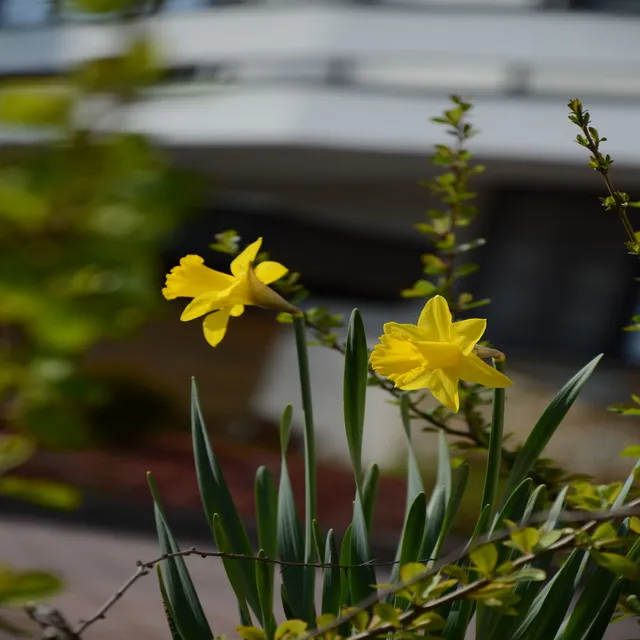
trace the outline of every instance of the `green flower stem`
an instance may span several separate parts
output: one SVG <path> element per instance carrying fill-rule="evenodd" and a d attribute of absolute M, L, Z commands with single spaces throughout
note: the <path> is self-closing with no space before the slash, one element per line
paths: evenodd
<path fill-rule="evenodd" d="M 482 497 L 481 510 L 489 506 L 490 514 L 489 523 L 495 513 L 498 487 L 502 460 L 502 453 L 504 418 L 505 388 L 496 388 L 494 391 L 491 428 L 490 432 L 485 480 Z M 493 361 L 495 369 L 504 374 L 504 358 L 495 358 Z"/>

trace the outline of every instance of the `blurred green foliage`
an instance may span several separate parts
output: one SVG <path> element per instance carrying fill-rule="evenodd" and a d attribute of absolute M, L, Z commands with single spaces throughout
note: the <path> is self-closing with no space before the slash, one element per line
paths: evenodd
<path fill-rule="evenodd" d="M 19 435 L 0 435 L 0 495 L 27 500 L 46 506 L 65 509 L 74 508 L 79 504 L 80 497 L 77 491 L 70 487 L 58 483 L 21 477 L 13 473 L 15 469 L 22 465 L 33 455 L 35 448 L 33 441 Z M 46 598 L 58 592 L 62 586 L 61 581 L 55 575 L 39 570 L 16 570 L 0 562 L 0 611 L 16 607 L 20 607 L 31 601 Z M 14 635 L 24 635 L 24 630 L 0 613 L 0 638 L 4 632 Z"/>
<path fill-rule="evenodd" d="M 83 376 L 77 367 L 81 358 L 98 340 L 130 337 L 150 317 L 160 299 L 157 283 L 161 267 L 159 257 L 161 243 L 192 207 L 197 191 L 193 178 L 173 168 L 166 157 L 140 135 L 118 131 L 118 111 L 158 78 L 159 67 L 154 45 L 127 23 L 122 24 L 124 47 L 119 55 L 87 61 L 60 78 L 35 82 L 17 81 L 0 89 L 0 126 L 37 143 L 15 145 L 0 156 L 0 409 L 0 424 L 26 428 L 48 446 L 85 446 L 88 442 L 87 415 L 103 404 L 111 389 L 100 381 Z M 144 3 L 121 0 L 75 0 L 72 8 L 96 13 L 126 11 Z"/>

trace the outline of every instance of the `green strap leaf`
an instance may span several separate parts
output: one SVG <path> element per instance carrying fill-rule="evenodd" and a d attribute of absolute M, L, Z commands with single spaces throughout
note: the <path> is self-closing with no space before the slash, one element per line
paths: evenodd
<path fill-rule="evenodd" d="M 161 567 L 157 564 L 156 569 L 163 607 L 171 635 L 172 640 L 183 640 L 183 639 L 178 630 L 175 623 L 175 617 L 167 594 L 165 585 L 162 574 Z"/>
<path fill-rule="evenodd" d="M 343 391 L 344 401 L 344 418 L 347 440 L 357 489 L 362 500 L 362 444 L 364 425 L 367 381 L 368 377 L 368 352 L 364 327 L 359 310 L 353 309 L 348 329 L 345 347 L 345 357 Z"/>
<path fill-rule="evenodd" d="M 588 554 L 580 550 L 573 550 L 569 556 L 566 562 L 556 574 L 543 588 L 533 602 L 524 619 L 511 638 L 515 640 L 547 640 L 554 637 L 557 632 L 570 605 L 577 586 L 584 573 L 589 560 Z"/>
<path fill-rule="evenodd" d="M 302 527 L 297 511 L 286 458 L 292 417 L 292 408 L 289 404 L 283 414 L 280 427 L 281 441 L 281 468 L 278 493 L 277 516 L 277 535 L 278 555 L 281 560 L 289 562 L 304 562 L 304 541 Z M 306 607 L 302 591 L 300 587 L 304 578 L 303 567 L 291 566 L 286 570 L 282 572 L 282 587 L 283 603 L 289 619 L 304 619 L 306 615 Z"/>
<path fill-rule="evenodd" d="M 181 635 L 190 640 L 210 640 L 213 636 L 185 563 L 183 557 L 173 557 L 166 560 L 168 598 L 172 608 L 175 623 Z M 151 473 L 148 473 L 148 481 L 154 503 L 154 510 L 158 539 L 162 553 L 167 554 L 179 552 L 179 547 L 168 526 L 160 500 L 156 484 Z"/>
<path fill-rule="evenodd" d="M 470 469 L 468 464 L 465 463 L 457 469 L 454 478 L 450 497 L 447 504 L 439 536 L 432 554 L 432 558 L 436 559 L 440 556 L 440 552 L 450 531 L 459 508 L 468 482 Z"/>
<path fill-rule="evenodd" d="M 347 566 L 351 564 L 351 546 L 352 524 L 349 524 L 341 542 L 340 559 L 340 565 Z M 345 607 L 350 606 L 353 601 L 350 591 L 350 585 L 348 572 L 346 570 L 341 572 L 341 594 L 340 598 L 341 602 L 341 609 Z"/>
<path fill-rule="evenodd" d="M 519 484 L 525 479 L 560 424 L 577 398 L 602 357 L 602 353 L 590 362 L 565 384 L 542 414 L 516 457 L 507 482 L 507 486 L 504 494 L 505 498 L 510 495 Z"/>
<path fill-rule="evenodd" d="M 214 514 L 218 513 L 230 542 L 230 552 L 251 556 L 254 553 L 245 528 L 237 509 L 223 473 L 213 449 L 203 418 L 199 402 L 196 382 L 192 379 L 191 396 L 191 413 L 193 448 L 198 485 L 207 520 L 212 527 Z M 255 572 L 251 563 L 240 563 L 244 583 L 243 591 L 249 605 L 258 618 L 260 618 L 260 606 L 255 579 Z"/>
<path fill-rule="evenodd" d="M 405 515 L 405 519 L 416 497 L 420 493 L 426 493 L 424 487 L 419 465 L 412 445 L 411 428 L 409 401 L 410 399 L 408 394 L 401 395 L 401 412 L 402 422 L 406 437 L 407 449 L 407 489 Z"/>
<path fill-rule="evenodd" d="M 486 471 L 481 503 L 481 508 L 489 506 L 493 515 L 497 507 L 497 499 L 498 487 L 502 465 L 503 432 L 504 422 L 505 388 L 496 388 L 493 392 L 492 420 L 490 430 L 488 452 L 486 464 Z M 494 361 L 495 369 L 504 374 L 504 363 Z"/>
<path fill-rule="evenodd" d="M 251 618 L 247 603 L 245 587 L 245 580 L 244 571 L 242 565 L 248 565 L 253 569 L 253 562 L 238 559 L 222 558 L 222 561 L 227 577 L 237 599 L 241 619 L 244 621 L 248 620 L 251 627 Z M 217 549 L 222 553 L 233 553 L 231 544 L 229 538 L 219 514 L 214 514 L 212 521 L 213 534 Z"/>
<path fill-rule="evenodd" d="M 322 600 L 321 610 L 322 614 L 332 614 L 337 616 L 339 614 L 341 605 L 341 587 L 340 570 L 336 566 L 339 560 L 335 542 L 333 528 L 327 532 L 324 556 L 324 563 L 333 566 L 323 569 L 323 577 Z"/>
<path fill-rule="evenodd" d="M 275 559 L 277 555 L 277 509 L 278 499 L 276 487 L 272 477 L 266 467 L 260 467 L 256 474 L 255 498 L 258 535 L 260 550 L 260 555 Z M 256 579 L 264 629 L 269 640 L 271 640 L 276 627 L 273 611 L 274 565 L 258 561 L 256 565 Z"/>
<path fill-rule="evenodd" d="M 364 478 L 363 491 L 363 506 L 364 514 L 368 535 L 371 536 L 375 506 L 379 483 L 380 471 L 377 464 L 372 463 L 368 468 Z"/>
<path fill-rule="evenodd" d="M 272 640 L 277 626 L 273 611 L 274 585 L 274 565 L 264 562 L 257 561 L 255 564 L 256 582 L 259 594 L 264 631 L 268 640 Z M 263 558 L 268 556 L 261 548 L 257 556 Z"/>
<path fill-rule="evenodd" d="M 359 565 L 371 561 L 367 523 L 359 494 L 356 492 L 351 534 L 351 542 L 350 565 Z M 348 570 L 350 590 L 352 601 L 358 602 L 366 598 L 375 592 L 376 577 L 374 567 L 369 564 Z"/>
<path fill-rule="evenodd" d="M 420 552 L 420 558 L 425 562 L 433 559 L 433 552 L 442 530 L 446 511 L 446 487 L 438 484 L 433 490 L 430 501 L 427 507 L 426 518 L 426 524 Z"/>

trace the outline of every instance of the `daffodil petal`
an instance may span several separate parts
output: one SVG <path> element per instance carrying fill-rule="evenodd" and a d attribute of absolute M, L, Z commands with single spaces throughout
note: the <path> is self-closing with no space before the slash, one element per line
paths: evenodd
<path fill-rule="evenodd" d="M 244 305 L 240 304 L 236 304 L 231 308 L 230 313 L 231 316 L 236 317 L 240 316 L 244 313 L 245 307 Z"/>
<path fill-rule="evenodd" d="M 486 363 L 476 355 L 472 353 L 461 358 L 458 369 L 460 377 L 464 380 L 472 383 L 481 384 L 487 387 L 491 387 L 504 388 L 509 386 L 513 383 L 509 378 Z"/>
<path fill-rule="evenodd" d="M 459 347 L 463 355 L 469 355 L 486 330 L 486 319 L 468 319 L 452 323 L 452 336 L 453 343 Z"/>
<path fill-rule="evenodd" d="M 431 335 L 429 338 L 422 338 L 432 341 L 450 341 L 452 318 L 447 302 L 442 296 L 438 295 L 432 298 L 428 301 L 420 315 L 418 322 L 418 328 L 428 331 Z"/>
<path fill-rule="evenodd" d="M 187 255 L 180 260 L 180 264 L 172 269 L 166 277 L 166 285 L 162 292 L 166 299 L 174 299 L 178 297 L 190 297 L 194 298 L 207 292 L 224 290 L 233 283 L 233 277 L 229 275 L 214 270 L 204 265 L 204 259 L 197 255 Z"/>
<path fill-rule="evenodd" d="M 205 339 L 212 347 L 216 347 L 222 340 L 226 332 L 231 310 L 230 308 L 225 308 L 223 309 L 207 315 L 203 322 L 203 328 Z"/>
<path fill-rule="evenodd" d="M 453 412 L 458 412 L 459 408 L 459 398 L 458 387 L 459 379 L 455 370 L 441 370 L 439 369 L 422 373 L 409 382 L 402 385 L 401 389 L 409 391 L 423 389 L 428 389 L 441 404 Z"/>
<path fill-rule="evenodd" d="M 272 261 L 266 261 L 259 264 L 255 267 L 255 273 L 258 279 L 263 283 L 267 285 L 276 281 L 283 277 L 289 270 L 282 264 Z"/>
<path fill-rule="evenodd" d="M 412 324 L 402 324 L 394 322 L 384 323 L 383 331 L 385 335 L 416 342 L 428 340 L 429 336 L 422 328 Z"/>
<path fill-rule="evenodd" d="M 436 370 L 431 372 L 426 376 L 425 385 L 421 388 L 428 388 L 437 400 L 444 406 L 454 413 L 458 412 L 459 408 L 459 394 L 458 389 L 459 379 L 456 372 L 445 370 Z"/>
<path fill-rule="evenodd" d="M 246 274 L 250 265 L 254 262 L 262 244 L 262 239 L 260 236 L 256 241 L 249 245 L 231 262 L 230 269 L 232 274 L 237 277 Z"/>
<path fill-rule="evenodd" d="M 209 292 L 198 296 L 191 301 L 184 310 L 180 318 L 181 321 L 190 321 L 220 308 L 220 294 L 216 292 Z"/>

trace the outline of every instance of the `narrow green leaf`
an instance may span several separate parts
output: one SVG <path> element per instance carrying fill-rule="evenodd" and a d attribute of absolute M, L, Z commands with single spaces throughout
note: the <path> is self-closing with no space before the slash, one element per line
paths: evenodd
<path fill-rule="evenodd" d="M 601 602 L 600 606 L 595 614 L 592 613 L 592 621 L 587 632 L 580 640 L 602 640 L 605 636 L 606 631 L 611 623 L 611 619 L 623 590 L 623 582 L 619 581 L 614 584 Z"/>
<path fill-rule="evenodd" d="M 356 492 L 352 524 L 350 564 L 359 565 L 371 561 L 367 525 L 360 497 Z M 375 590 L 376 579 L 374 567 L 370 565 L 364 565 L 349 570 L 349 583 L 352 600 L 358 602 L 370 596 Z"/>
<path fill-rule="evenodd" d="M 264 550 L 266 555 L 272 558 L 277 557 L 277 509 L 278 498 L 276 486 L 270 473 L 266 467 L 261 466 L 256 473 L 255 493 L 256 511 L 256 517 L 258 532 L 259 547 Z"/>
<path fill-rule="evenodd" d="M 547 502 L 547 490 L 545 485 L 540 485 L 532 492 L 527 503 L 520 520 L 521 524 L 526 524 L 532 516 L 543 509 Z"/>
<path fill-rule="evenodd" d="M 312 524 L 313 526 L 313 534 L 315 550 L 316 555 L 320 559 L 324 557 L 325 545 L 325 541 L 320 524 L 315 519 Z"/>
<path fill-rule="evenodd" d="M 352 313 L 348 329 L 345 348 L 344 387 L 344 420 L 348 445 L 358 493 L 362 500 L 362 463 L 361 458 L 365 411 L 366 391 L 368 375 L 368 353 L 364 326 L 359 311 L 355 308 Z"/>
<path fill-rule="evenodd" d="M 574 550 L 569 556 L 566 562 L 550 581 L 543 588 L 533 602 L 520 625 L 511 636 L 511 640 L 547 640 L 555 636 L 571 603 L 573 596 L 588 563 L 588 556 L 584 551 Z"/>
<path fill-rule="evenodd" d="M 510 473 L 505 491 L 505 500 L 526 477 L 580 393 L 602 357 L 601 353 L 590 362 L 565 384 L 542 414 L 525 442 L 519 451 Z"/>
<path fill-rule="evenodd" d="M 280 435 L 281 456 L 286 456 L 289 444 L 292 426 L 293 408 L 291 404 L 290 404 L 285 407 L 281 418 L 279 431 Z"/>
<path fill-rule="evenodd" d="M 290 404 L 284 411 L 280 427 L 281 441 L 281 469 L 278 494 L 277 517 L 277 532 L 278 556 L 281 560 L 289 562 L 304 562 L 304 541 L 302 527 L 298 516 L 286 458 L 291 426 L 292 413 Z M 283 606 L 290 611 L 291 615 L 287 614 L 288 618 L 304 619 L 306 612 L 306 606 L 300 586 L 304 579 L 304 572 L 303 567 L 291 566 L 281 573 L 282 583 Z"/>
<path fill-rule="evenodd" d="M 340 565 L 345 566 L 351 565 L 351 548 L 352 524 L 349 524 L 341 542 L 340 561 Z M 341 594 L 340 598 L 341 602 L 341 609 L 352 605 L 353 600 L 350 591 L 349 572 L 345 570 L 346 571 L 341 571 Z"/>
<path fill-rule="evenodd" d="M 420 560 L 420 550 L 425 532 L 426 512 L 426 497 L 424 493 L 419 493 L 415 498 L 404 524 L 400 539 L 396 561 L 391 574 L 390 583 L 392 584 L 398 581 L 400 568 L 408 563 Z M 400 602 L 394 597 L 390 596 L 388 601 L 398 606 L 407 607 L 409 603 L 404 600 Z"/>
<path fill-rule="evenodd" d="M 378 464 L 372 463 L 367 470 L 364 480 L 363 489 L 363 508 L 368 535 L 371 536 L 374 514 L 376 500 L 380 475 Z"/>
<path fill-rule="evenodd" d="M 640 460 L 634 467 L 631 472 L 628 476 L 625 482 L 613 503 L 611 508 L 616 509 L 622 507 L 627 497 L 629 492 L 634 484 L 636 480 L 636 474 L 640 468 Z"/>
<path fill-rule="evenodd" d="M 426 497 L 424 493 L 420 493 L 416 497 L 411 507 L 401 535 L 400 550 L 397 567 L 401 567 L 410 562 L 415 562 L 421 560 L 420 555 L 420 550 L 425 529 L 426 515 Z"/>
<path fill-rule="evenodd" d="M 230 552 L 252 556 L 253 550 L 243 523 L 237 510 L 229 488 L 212 446 L 204 421 L 200 407 L 196 382 L 192 379 L 191 394 L 191 422 L 194 456 L 198 485 L 207 520 L 212 527 L 214 513 L 219 514 L 231 545 Z M 243 590 L 250 607 L 256 615 L 260 616 L 260 606 L 255 579 L 255 572 L 251 563 L 240 563 L 244 583 Z"/>
<path fill-rule="evenodd" d="M 340 569 L 332 565 L 337 565 L 339 560 L 334 538 L 334 533 L 332 528 L 327 533 L 324 557 L 324 563 L 333 566 L 323 569 L 322 609 L 321 610 L 322 614 L 329 614 L 338 615 L 341 607 L 341 590 Z"/>
<path fill-rule="evenodd" d="M 163 607 L 169 628 L 172 640 L 183 640 L 176 626 L 172 609 L 166 590 L 166 588 L 162 574 L 161 567 L 157 564 L 156 569 Z"/>
<path fill-rule="evenodd" d="M 607 616 L 607 624 L 614 611 L 624 580 L 602 566 L 598 566 L 591 575 L 580 595 L 576 604 L 571 613 L 557 632 L 554 640 L 581 640 L 587 637 L 590 628 L 594 626 L 601 615 Z M 640 547 L 640 538 L 627 555 L 630 562 L 637 559 L 636 555 Z M 616 594 L 612 608 L 610 601 L 612 594 Z M 602 636 L 593 636 L 599 638 Z"/>
<path fill-rule="evenodd" d="M 433 559 L 433 552 L 442 529 L 446 511 L 446 487 L 441 485 L 436 485 L 433 490 L 430 501 L 427 507 L 426 520 L 426 524 L 420 552 L 420 557 L 426 561 Z"/>
<path fill-rule="evenodd" d="M 238 559 L 222 558 L 222 563 L 226 573 L 227 577 L 238 602 L 238 607 L 243 624 L 248 620 L 248 626 L 251 626 L 251 616 L 248 608 L 245 587 L 245 573 L 241 565 L 246 564 L 253 568 L 253 562 Z M 219 514 L 215 513 L 212 519 L 212 526 L 214 539 L 217 549 L 222 553 L 233 553 L 231 544 Z M 260 607 L 259 614 L 261 620 L 262 609 Z"/>
<path fill-rule="evenodd" d="M 183 558 L 178 556 L 166 559 L 167 581 L 167 592 L 174 615 L 174 620 L 181 635 L 190 640 L 210 640 L 213 636 L 205 616 L 194 586 Z M 154 512 L 159 543 L 162 553 L 167 554 L 179 552 L 179 547 L 168 526 L 160 500 L 156 484 L 151 473 L 148 473 L 148 481 L 154 503 Z"/>
<path fill-rule="evenodd" d="M 409 400 L 409 395 L 405 394 L 401 396 L 401 414 L 403 426 L 405 432 L 407 445 L 407 489 L 405 519 L 416 497 L 420 492 L 426 495 L 419 465 L 413 449 L 411 433 L 411 426 Z"/>
<path fill-rule="evenodd" d="M 529 477 L 518 485 L 508 497 L 500 510 L 495 517 L 489 532 L 491 532 L 501 529 L 506 520 L 519 521 L 522 517 L 528 503 L 533 485 L 533 482 Z"/>
<path fill-rule="evenodd" d="M 469 465 L 465 463 L 458 468 L 455 473 L 450 497 L 446 507 L 445 513 L 438 539 L 432 554 L 433 559 L 437 559 L 450 531 L 459 508 L 466 488 L 469 476 Z"/>
<path fill-rule="evenodd" d="M 256 508 L 256 516 L 260 555 L 275 559 L 277 555 L 278 544 L 277 539 L 277 509 L 278 499 L 276 487 L 272 477 L 266 467 L 260 467 L 256 474 L 255 498 Z M 256 573 L 256 582 L 261 610 L 264 629 L 269 640 L 271 639 L 275 630 L 275 620 L 273 614 L 274 565 L 262 562 L 258 562 L 255 569 Z"/>
<path fill-rule="evenodd" d="M 488 452 L 486 466 L 485 480 L 483 490 L 481 504 L 482 509 L 489 505 L 492 514 L 496 512 L 498 486 L 502 464 L 502 462 L 505 392 L 505 388 L 496 388 L 493 392 L 492 420 L 490 430 Z M 504 362 L 493 361 L 498 372 L 504 373 Z"/>
<path fill-rule="evenodd" d="M 443 637 L 449 640 L 465 640 L 467 635 L 467 631 L 475 609 L 475 600 L 467 599 L 469 600 L 459 600 L 454 603 L 449 613 L 443 633 Z"/>
<path fill-rule="evenodd" d="M 452 474 L 448 444 L 443 430 L 438 431 L 438 448 L 437 471 L 437 476 L 436 481 L 437 485 L 444 488 L 445 503 L 448 504 L 451 496 L 452 486 Z M 433 492 L 428 507 L 429 511 L 432 507 L 432 502 L 434 498 Z"/>
<path fill-rule="evenodd" d="M 261 608 L 261 614 L 263 622 L 263 628 L 268 640 L 272 639 L 276 629 L 277 624 L 273 612 L 274 580 L 274 565 L 265 562 L 255 561 L 256 581 Z M 268 557 L 263 549 L 259 549 L 258 557 Z"/>
<path fill-rule="evenodd" d="M 311 564 L 316 560 L 313 536 L 313 521 L 317 519 L 317 507 L 316 478 L 317 474 L 315 450 L 315 434 L 307 342 L 306 325 L 304 315 L 295 315 L 294 324 L 304 419 L 305 479 L 305 515 L 304 538 L 304 561 Z M 315 623 L 314 599 L 315 591 L 315 573 L 313 567 L 303 567 L 302 572 L 302 581 L 297 588 L 301 589 L 304 606 L 304 615 L 300 617 L 312 627 Z"/>
<path fill-rule="evenodd" d="M 516 587 L 514 592 L 520 599 L 517 606 L 518 616 L 493 615 L 487 628 L 485 637 L 510 638 L 513 630 L 521 624 L 535 599 L 543 587 L 541 582 L 520 582 Z M 547 533 L 542 533 L 541 542 L 556 526 L 561 514 L 568 487 L 564 487 L 559 493 L 549 511 L 548 517 L 541 529 Z M 554 554 L 550 553 L 539 557 L 528 566 L 544 571 L 548 573 L 553 561 Z"/>

